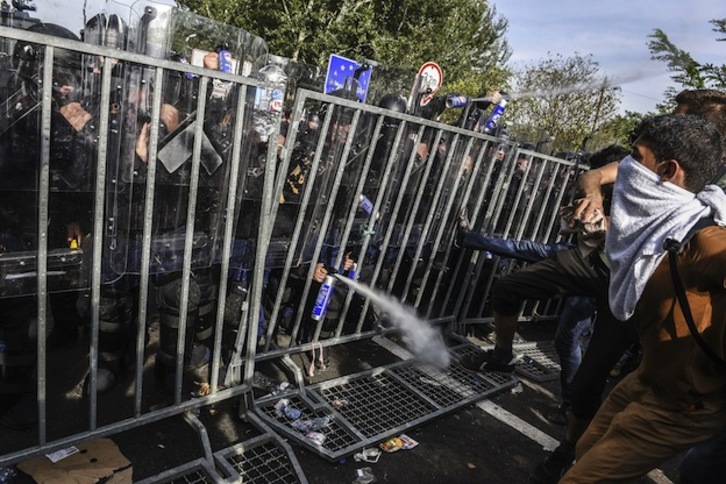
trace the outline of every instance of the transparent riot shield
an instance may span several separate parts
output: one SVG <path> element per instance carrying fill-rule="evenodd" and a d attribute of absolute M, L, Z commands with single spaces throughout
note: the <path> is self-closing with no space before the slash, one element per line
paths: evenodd
<path fill-rule="evenodd" d="M 91 228 L 94 210 L 94 200 L 97 128 L 92 114 L 85 109 L 81 95 L 82 54 L 74 50 L 55 48 L 51 59 L 45 44 L 6 38 L 2 45 L 12 46 L 12 51 L 0 59 L 4 90 L 0 108 L 0 296 L 8 296 L 37 293 L 38 271 L 47 273 L 47 290 L 53 292 L 80 289 L 88 283 L 83 268 L 85 239 Z M 34 34 L 46 34 L 64 40 L 79 40 L 75 34 L 55 24 L 34 22 L 25 30 Z"/>
<path fill-rule="evenodd" d="M 122 132 L 116 167 L 117 176 L 109 205 L 107 230 L 112 242 L 107 245 L 111 270 L 118 274 L 138 273 L 144 223 L 151 217 L 152 239 L 150 270 L 152 274 L 164 274 L 180 270 L 183 262 L 185 234 L 192 228 L 192 269 L 208 267 L 219 262 L 225 211 L 234 149 L 245 150 L 241 162 L 247 164 L 248 148 L 233 145 L 234 130 L 243 130 L 250 124 L 234 116 L 239 98 L 255 95 L 246 86 L 215 78 L 217 72 L 249 75 L 266 52 L 265 43 L 245 31 L 162 4 L 147 3 L 136 7 L 129 21 L 129 49 L 145 55 L 179 62 L 179 69 L 165 69 L 160 78 L 152 64 L 130 63 L 125 66 Z M 149 153 L 152 142 L 156 143 L 156 169 L 153 181 L 148 178 Z M 187 64 L 209 69 L 209 78 L 184 71 Z M 160 99 L 159 125 L 152 127 L 152 109 L 155 99 Z M 154 183 L 153 200 L 147 200 L 148 183 Z M 198 168 L 195 159 L 195 150 L 199 150 Z"/>

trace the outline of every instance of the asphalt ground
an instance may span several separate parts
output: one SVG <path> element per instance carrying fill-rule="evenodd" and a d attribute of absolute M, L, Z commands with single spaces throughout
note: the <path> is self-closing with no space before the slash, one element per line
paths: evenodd
<path fill-rule="evenodd" d="M 305 448 L 290 442 L 307 482 L 320 484 L 356 482 L 358 469 L 368 467 L 377 482 L 486 483 L 526 483 L 530 473 L 549 453 L 564 435 L 564 427 L 550 422 L 545 416 L 557 407 L 558 380 L 536 384 L 520 377 L 520 384 L 484 400 L 409 430 L 405 433 L 419 443 L 413 449 L 381 454 L 377 463 L 357 462 L 351 455 L 333 464 Z M 145 479 L 203 456 L 203 448 L 197 432 L 179 415 L 110 437 L 133 464 L 134 481 Z M 59 395 L 65 395 L 65 410 L 49 415 L 50 420 L 60 422 L 58 432 L 84 424 L 87 419 L 87 408 L 83 398 L 68 398 L 81 391 L 84 364 L 69 357 L 83 345 L 80 341 L 50 355 L 53 360 L 63 361 L 62 370 L 50 378 Z M 360 341 L 331 349 L 331 366 L 310 380 L 314 383 L 397 361 L 405 354 L 394 342 L 386 343 L 386 349 L 373 341 Z M 255 427 L 239 418 L 238 401 L 233 400 L 200 409 L 199 418 L 207 430 L 213 451 L 224 449 L 255 436 L 258 432 Z M 101 421 L 115 418 L 131 410 L 124 381 L 113 392 L 99 397 L 99 417 Z M 551 340 L 555 325 L 550 322 L 521 324 L 520 333 L 527 341 Z M 637 483 L 660 483 L 677 482 L 677 466 L 679 459 L 675 458 Z M 10 446 L 14 447 L 33 437 L 34 432 L 3 431 L 0 448 L 3 455 Z M 269 362 L 259 368 L 269 377 L 282 380 L 282 374 Z M 302 368 L 310 362 L 302 354 L 292 358 Z M 21 473 L 14 482 L 23 483 L 34 481 Z M 154 395 L 160 405 L 168 404 L 168 396 Z"/>

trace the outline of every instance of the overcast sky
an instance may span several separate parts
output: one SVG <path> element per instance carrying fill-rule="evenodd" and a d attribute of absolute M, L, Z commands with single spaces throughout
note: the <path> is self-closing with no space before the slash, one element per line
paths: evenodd
<path fill-rule="evenodd" d="M 534 63 L 547 57 L 548 52 L 571 56 L 576 52 L 583 55 L 592 54 L 606 76 L 615 80 L 622 88 L 621 109 L 642 112 L 653 111 L 656 103 L 661 101 L 664 90 L 671 84 L 666 64 L 650 60 L 650 54 L 647 47 L 648 36 L 656 28 L 663 30 L 675 45 L 691 54 L 694 59 L 700 62 L 726 63 L 726 42 L 717 42 L 709 20 L 726 18 L 726 0 L 607 0 L 599 2 L 576 0 L 494 0 L 498 13 L 509 20 L 509 30 L 506 36 L 513 51 L 511 62 L 517 65 Z"/>

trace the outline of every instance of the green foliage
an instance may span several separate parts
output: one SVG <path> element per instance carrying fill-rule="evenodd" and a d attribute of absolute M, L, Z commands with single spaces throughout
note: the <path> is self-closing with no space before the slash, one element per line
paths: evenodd
<path fill-rule="evenodd" d="M 625 146 L 629 146 L 631 141 L 631 135 L 645 115 L 644 114 L 626 110 L 625 114 L 618 114 L 603 124 L 599 134 L 602 139 L 600 146 L 604 146 L 610 143 L 616 143 Z"/>
<path fill-rule="evenodd" d="M 497 15 L 495 8 L 483 0 L 402 0 L 395 2 L 379 0 L 179 0 L 178 5 L 204 16 L 240 27 L 264 38 L 271 53 L 308 64 L 326 67 L 330 54 L 334 53 L 358 60 L 366 59 L 413 75 L 425 61 L 436 61 L 445 73 L 443 90 L 459 92 L 476 96 L 485 91 L 504 86 L 509 74 L 504 66 L 511 53 L 504 37 L 508 22 Z M 409 88 L 413 81 L 411 77 L 406 80 Z"/>
<path fill-rule="evenodd" d="M 586 143 L 590 149 L 612 143 L 611 139 L 603 140 L 602 127 L 615 116 L 619 98 L 619 89 L 601 75 L 598 63 L 593 60 L 591 55 L 583 56 L 577 54 L 568 58 L 551 54 L 548 58 L 532 64 L 526 65 L 515 73 L 514 83 L 517 96 L 510 104 L 507 117 L 510 133 L 514 134 L 518 140 L 535 142 L 554 137 L 552 145 L 556 150 L 578 150 Z"/>
<path fill-rule="evenodd" d="M 682 87 L 688 89 L 726 89 L 726 64 L 720 65 L 709 63 L 701 63 L 694 59 L 691 54 L 677 47 L 661 29 L 656 28 L 648 37 L 653 40 L 648 41 L 648 47 L 651 53 L 651 58 L 658 61 L 666 62 L 669 69 L 672 73 L 671 78 Z M 658 107 L 661 112 L 672 110 L 675 104 L 673 99 L 677 93 L 676 89 L 669 87 L 665 93 L 666 102 Z M 726 18 L 709 21 L 716 27 L 711 30 L 719 34 L 726 34 Z M 726 41 L 726 37 L 718 37 L 715 41 Z"/>

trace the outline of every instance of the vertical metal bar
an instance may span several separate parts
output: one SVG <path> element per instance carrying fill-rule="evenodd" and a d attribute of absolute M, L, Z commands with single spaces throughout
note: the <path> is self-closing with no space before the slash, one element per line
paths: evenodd
<path fill-rule="evenodd" d="M 466 289 L 460 292 L 459 296 L 455 304 L 456 313 L 460 319 L 465 318 L 468 312 L 476 287 L 476 281 L 479 275 L 483 261 L 483 259 L 478 251 L 474 251 L 471 257 L 469 267 L 474 266 L 474 271 L 469 270 L 466 274 L 462 286 Z M 486 166 L 486 171 L 479 196 L 474 205 L 474 209 L 470 215 L 470 222 L 473 227 L 477 227 L 478 218 L 485 201 L 492 178 L 493 171 L 495 164 L 490 159 Z M 484 148 L 485 158 L 487 152 L 492 145 L 489 140 Z"/>
<path fill-rule="evenodd" d="M 223 242 L 216 320 L 214 334 L 212 372 L 210 385 L 212 395 L 218 391 L 222 337 L 229 270 L 229 261 L 232 250 L 235 225 L 234 221 L 236 196 L 240 177 L 240 167 L 242 147 L 242 135 L 245 128 L 244 124 L 246 104 L 246 84 L 237 84 L 238 96 L 235 117 L 236 124 L 232 148 L 232 165 L 230 171 L 230 183 L 225 210 L 225 224 Z M 260 225 L 265 225 L 262 219 Z"/>
<path fill-rule="evenodd" d="M 532 192 L 527 202 L 524 214 L 522 216 L 523 223 L 520 223 L 515 235 L 516 240 L 521 240 L 526 230 L 527 226 L 526 222 L 531 214 L 536 198 L 535 188 L 538 187 L 542 180 L 544 172 L 544 165 L 540 164 L 532 186 Z M 530 161 L 525 178 L 529 175 L 532 164 Z M 544 204 L 540 209 L 540 213 L 545 209 Z"/>
<path fill-rule="evenodd" d="M 252 280 L 252 287 L 250 309 L 245 316 L 249 322 L 248 327 L 246 361 L 243 378 L 245 384 L 251 381 L 255 369 L 254 360 L 256 354 L 258 327 L 257 322 L 260 315 L 266 257 L 274 220 L 271 213 L 279 204 L 275 198 L 276 193 L 274 183 L 277 158 L 277 139 L 279 135 L 280 124 L 279 119 L 275 126 L 271 137 L 272 141 L 268 141 L 266 166 L 261 211 L 260 223 L 258 229 L 258 239 L 256 248 L 254 272 Z M 237 334 L 238 343 L 243 334 Z"/>
<path fill-rule="evenodd" d="M 153 91 L 150 133 L 149 154 L 147 164 L 146 184 L 144 201 L 145 213 L 142 232 L 141 266 L 139 287 L 138 320 L 136 342 L 135 386 L 136 390 L 135 396 L 134 411 L 136 417 L 141 416 L 141 409 L 143 393 L 143 373 L 144 353 L 148 320 L 148 301 L 151 257 L 152 230 L 154 207 L 155 188 L 161 103 L 161 88 Z M 164 73 L 162 69 L 157 67 L 155 74 L 155 86 L 162 86 Z"/>
<path fill-rule="evenodd" d="M 191 268 L 196 211 L 197 198 L 199 179 L 202 137 L 204 136 L 203 125 L 206 102 L 206 95 L 209 77 L 204 76 L 200 78 L 197 108 L 198 115 L 195 124 L 194 140 L 187 212 L 183 268 L 182 273 L 182 286 L 181 290 L 179 324 L 177 344 L 177 356 L 175 382 L 175 404 L 180 405 L 182 398 L 181 393 L 184 373 L 185 345 L 188 317 L 189 296 L 191 277 Z"/>
<path fill-rule="evenodd" d="M 46 406 L 47 402 L 46 387 L 47 370 L 46 365 L 46 345 L 48 288 L 47 273 L 48 238 L 50 175 L 50 148 L 52 97 L 52 81 L 54 54 L 54 46 L 46 46 L 44 59 L 43 70 L 41 126 L 41 147 L 39 164 L 38 207 L 38 242 L 37 265 L 38 311 L 37 362 L 37 392 L 39 435 L 39 445 L 44 445 L 47 440 L 47 423 Z"/>
<path fill-rule="evenodd" d="M 95 184 L 95 200 L 93 228 L 93 251 L 92 258 L 91 291 L 92 326 L 90 356 L 90 388 L 89 392 L 90 402 L 90 429 L 95 431 L 98 421 L 97 410 L 97 385 L 99 329 L 100 309 L 100 293 L 101 281 L 104 225 L 103 212 L 105 193 L 106 163 L 108 147 L 108 131 L 112 64 L 108 58 L 103 67 L 101 87 L 101 107 L 98 123 L 100 127 L 98 143 L 96 179 Z"/>
<path fill-rule="evenodd" d="M 515 168 L 514 164 L 510 163 L 511 159 L 511 151 L 502 163 L 507 166 L 506 173 L 500 173 L 500 174 L 496 190 L 495 188 L 496 195 L 492 201 L 494 208 L 490 222 L 490 227 L 494 230 L 496 230 L 497 225 L 503 213 L 508 192 L 509 192 L 512 176 Z M 506 236 L 506 232 L 501 234 Z M 494 200 L 496 197 L 496 203 Z"/>
<path fill-rule="evenodd" d="M 436 213 L 441 195 L 446 187 L 448 180 L 446 179 L 452 164 L 452 160 L 462 135 L 457 133 L 454 137 L 449 147 L 447 157 L 442 169 L 441 176 L 437 182 L 433 198 L 429 207 L 419 243 L 417 247 L 416 254 L 411 267 L 409 273 L 401 300 L 405 301 L 414 278 L 415 272 L 422 249 L 425 244 L 429 232 L 433 223 L 435 213 Z M 417 308 L 420 301 L 423 284 L 422 284 L 416 299 L 413 305 Z M 459 165 L 463 168 L 463 163 Z"/>

